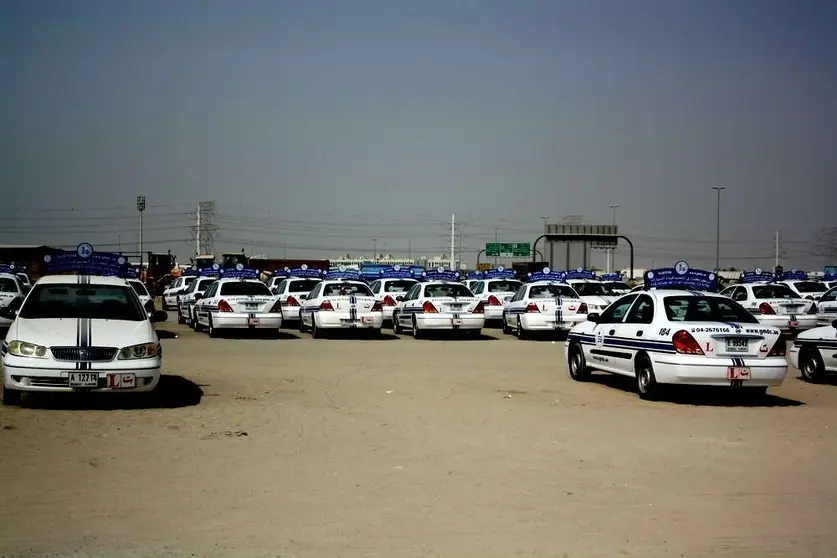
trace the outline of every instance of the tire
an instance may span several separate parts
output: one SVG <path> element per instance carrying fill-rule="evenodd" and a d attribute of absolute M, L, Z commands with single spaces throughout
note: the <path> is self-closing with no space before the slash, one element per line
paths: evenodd
<path fill-rule="evenodd" d="M 299 322 L 299 326 L 298 326 L 300 334 L 301 333 L 306 333 L 307 331 L 307 327 L 304 323 L 304 321 L 302 315 L 300 314 Z"/>
<path fill-rule="evenodd" d="M 821 383 L 826 374 L 824 364 L 818 349 L 806 348 L 800 356 L 800 371 L 804 379 L 811 383 Z"/>
<path fill-rule="evenodd" d="M 178 307 L 177 319 L 177 323 L 183 325 L 181 324 L 186 324 L 187 322 L 185 318 L 182 314 L 180 308 Z"/>
<path fill-rule="evenodd" d="M 192 314 L 192 318 L 191 323 L 193 331 L 197 332 L 201 332 L 203 327 L 199 322 L 198 319 L 197 315 L 193 310 Z"/>
<path fill-rule="evenodd" d="M 208 320 L 208 333 L 210 338 L 218 338 L 220 333 L 218 329 L 214 327 L 212 317 L 210 313 Z"/>
<path fill-rule="evenodd" d="M 591 375 L 591 370 L 586 364 L 586 359 L 580 345 L 576 343 L 572 343 L 569 349 L 568 361 L 567 365 L 570 378 L 579 382 L 584 382 L 589 380 Z"/>
<path fill-rule="evenodd" d="M 512 333 L 512 329 L 508 326 L 507 319 L 507 314 L 504 312 L 502 320 L 502 330 L 503 334 L 508 335 Z"/>
<path fill-rule="evenodd" d="M 396 313 L 394 311 L 392 319 L 392 329 L 394 334 L 399 335 L 403 333 L 403 331 L 398 321 L 398 317 Z"/>
<path fill-rule="evenodd" d="M 659 392 L 659 387 L 656 381 L 651 361 L 647 355 L 642 355 L 637 360 L 635 366 L 635 373 L 637 392 L 640 398 L 644 400 L 656 400 Z"/>
<path fill-rule="evenodd" d="M 523 340 L 528 339 L 529 335 L 522 326 L 522 320 L 518 316 L 516 327 L 517 325 L 516 334 L 517 338 Z"/>
<path fill-rule="evenodd" d="M 311 334 L 313 338 L 317 339 L 322 338 L 322 333 L 320 329 L 317 325 L 315 316 L 312 315 Z"/>
<path fill-rule="evenodd" d="M 423 334 L 418 327 L 417 322 L 417 320 L 415 316 L 413 316 L 412 321 L 412 335 L 414 339 L 421 339 L 423 336 Z"/>
<path fill-rule="evenodd" d="M 22 393 L 21 391 L 9 389 L 3 385 L 2 396 L 3 394 L 3 402 L 2 400 L 4 406 L 21 406 Z"/>

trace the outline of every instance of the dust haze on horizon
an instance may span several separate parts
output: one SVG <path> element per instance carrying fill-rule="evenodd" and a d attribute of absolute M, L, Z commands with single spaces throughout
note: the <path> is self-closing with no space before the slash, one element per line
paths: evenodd
<path fill-rule="evenodd" d="M 579 214 L 589 223 L 611 223 L 615 203 L 620 230 L 635 240 L 638 266 L 686 259 L 694 266 L 714 266 L 716 202 L 713 186 L 722 186 L 722 265 L 744 267 L 772 265 L 774 231 L 781 230 L 785 265 L 814 268 L 830 262 L 814 253 L 818 230 L 833 225 L 837 197 L 837 3 L 806 0 L 683 1 L 645 0 L 398 2 L 376 0 L 113 2 L 7 1 L 0 4 L 0 78 L 3 82 L 0 229 L 3 243 L 73 245 L 84 240 L 108 248 L 135 249 L 137 233 L 136 195 L 146 195 L 145 248 L 188 256 L 194 252 L 189 217 L 198 201 L 216 201 L 217 251 L 239 249 L 281 257 L 332 257 L 347 253 L 370 255 L 373 248 L 399 255 L 433 255 L 448 251 L 450 213 L 456 213 L 468 264 L 487 241 L 530 242 L 541 232 L 544 220 Z M 627 265 L 627 250 L 620 250 L 616 263 Z"/>

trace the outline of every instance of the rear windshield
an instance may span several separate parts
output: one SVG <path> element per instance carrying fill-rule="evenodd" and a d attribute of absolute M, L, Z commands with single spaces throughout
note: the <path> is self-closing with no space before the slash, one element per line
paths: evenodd
<path fill-rule="evenodd" d="M 825 292 L 827 289 L 823 283 L 806 281 L 796 282 L 795 281 L 794 285 L 799 292 L 804 293 L 812 293 Z"/>
<path fill-rule="evenodd" d="M 679 296 L 671 296 L 664 299 L 664 307 L 668 320 L 676 322 L 722 322 L 759 323 L 756 317 L 733 300 L 723 297 Z"/>
<path fill-rule="evenodd" d="M 184 281 L 183 285 L 189 285 L 197 278 L 193 276 L 189 276 L 187 277 L 183 277 Z"/>
<path fill-rule="evenodd" d="M 447 283 L 445 284 L 430 284 L 425 286 L 424 291 L 424 295 L 427 297 L 473 297 L 472 293 L 468 288 L 461 284 L 455 283 Z"/>
<path fill-rule="evenodd" d="M 614 295 L 613 291 L 606 285 L 602 283 L 590 282 L 580 282 L 578 283 L 573 283 L 572 286 L 577 293 L 581 296 L 610 296 Z"/>
<path fill-rule="evenodd" d="M 321 281 L 314 279 L 306 279 L 304 280 L 295 280 L 291 281 L 289 287 L 288 291 L 294 293 L 308 293 Z"/>
<path fill-rule="evenodd" d="M 257 281 L 234 281 L 221 284 L 220 295 L 225 296 L 272 296 L 272 294 L 265 284 Z"/>
<path fill-rule="evenodd" d="M 192 292 L 196 291 L 199 292 L 205 292 L 211 284 L 215 282 L 215 279 L 201 279 L 197 282 L 192 284 L 195 286 L 189 290 Z"/>
<path fill-rule="evenodd" d="M 0 292 L 5 293 L 19 293 L 17 283 L 14 279 L 3 277 L 0 280 Z"/>
<path fill-rule="evenodd" d="M 130 285 L 139 296 L 151 296 L 143 283 L 139 281 L 129 281 Z"/>
<path fill-rule="evenodd" d="M 91 285 L 66 284 L 62 285 L 43 285 L 35 286 L 27 298 L 19 313 L 20 317 L 25 319 L 74 318 L 103 319 L 133 321 L 143 321 L 147 319 L 147 314 L 141 306 L 136 294 L 130 287 L 114 285 Z"/>
<path fill-rule="evenodd" d="M 488 291 L 486 292 L 493 293 L 509 292 L 513 293 L 516 292 L 522 284 L 520 281 L 512 280 L 505 280 L 501 281 L 492 281 L 488 282 Z"/>
<path fill-rule="evenodd" d="M 414 285 L 419 281 L 413 280 L 397 280 L 395 281 L 389 281 L 385 282 L 383 292 L 390 293 L 404 293 L 408 291 Z"/>
<path fill-rule="evenodd" d="M 559 285 L 537 285 L 531 287 L 529 293 L 529 298 L 534 299 L 544 299 L 561 297 L 572 298 L 577 298 L 577 294 L 571 287 Z"/>
<path fill-rule="evenodd" d="M 323 296 L 349 296 L 353 295 L 372 296 L 372 292 L 367 285 L 360 283 L 333 283 L 329 284 L 326 284 L 323 289 Z"/>
<path fill-rule="evenodd" d="M 799 299 L 801 297 L 786 285 L 766 285 L 762 286 L 755 286 L 751 288 L 756 299 Z"/>

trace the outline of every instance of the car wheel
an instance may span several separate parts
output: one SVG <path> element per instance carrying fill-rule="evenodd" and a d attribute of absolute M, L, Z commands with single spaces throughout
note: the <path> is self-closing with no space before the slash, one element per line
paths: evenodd
<path fill-rule="evenodd" d="M 412 322 L 412 335 L 414 339 L 420 339 L 423 337 L 423 333 L 420 330 L 418 326 L 416 317 L 414 316 L 413 315 Z"/>
<path fill-rule="evenodd" d="M 507 314 L 504 312 L 502 320 L 502 333 L 508 335 L 512 333 L 512 329 L 509 327 L 507 319 Z"/>
<path fill-rule="evenodd" d="M 177 319 L 177 323 L 180 324 L 185 324 L 186 320 L 181 311 L 179 307 L 178 308 Z"/>
<path fill-rule="evenodd" d="M 805 349 L 800 356 L 800 372 L 805 380 L 812 383 L 818 383 L 822 381 L 825 376 L 825 367 L 818 349 Z"/>
<path fill-rule="evenodd" d="M 21 404 L 22 392 L 17 390 L 13 390 L 3 386 L 2 394 L 3 398 L 3 406 L 18 406 Z"/>
<path fill-rule="evenodd" d="M 519 339 L 523 340 L 529 338 L 528 332 L 523 328 L 521 319 L 522 318 L 518 317 L 516 323 L 516 334 Z"/>
<path fill-rule="evenodd" d="M 579 344 L 574 343 L 569 347 L 568 370 L 571 379 L 581 382 L 588 381 L 591 375 L 591 369 L 586 365 L 586 361 L 583 350 Z"/>
<path fill-rule="evenodd" d="M 322 338 L 322 333 L 319 327 L 317 326 L 316 321 L 316 317 L 312 315 L 311 334 L 314 339 Z"/>
<path fill-rule="evenodd" d="M 212 316 L 210 313 L 208 320 L 208 333 L 211 338 L 215 338 L 219 337 L 219 333 L 220 333 L 218 329 L 214 327 L 213 320 L 212 321 Z"/>
<path fill-rule="evenodd" d="M 307 326 L 305 325 L 303 316 L 300 313 L 298 329 L 300 333 L 306 333 L 307 331 Z"/>
<path fill-rule="evenodd" d="M 398 314 L 394 311 L 392 318 L 392 325 L 393 333 L 397 335 L 399 335 L 403 333 L 403 332 L 398 320 L 399 320 Z"/>
<path fill-rule="evenodd" d="M 637 392 L 640 398 L 646 400 L 655 400 L 658 394 L 659 388 L 656 380 L 651 361 L 647 355 L 643 355 L 637 359 L 635 367 L 635 375 L 637 387 Z"/>

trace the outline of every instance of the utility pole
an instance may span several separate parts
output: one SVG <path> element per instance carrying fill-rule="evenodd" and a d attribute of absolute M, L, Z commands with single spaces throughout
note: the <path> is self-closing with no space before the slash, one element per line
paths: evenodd
<path fill-rule="evenodd" d="M 219 228 L 211 222 L 215 214 L 215 202 L 211 201 L 205 201 L 199 202 L 194 216 L 195 224 L 192 231 L 194 235 L 196 255 L 205 254 L 212 254 L 214 251 L 214 245 L 215 235 Z"/>
<path fill-rule="evenodd" d="M 499 243 L 498 242 L 498 231 L 499 227 L 495 225 L 495 244 Z M 494 268 L 496 269 L 498 265 L 498 257 L 495 256 L 494 261 Z"/>
<path fill-rule="evenodd" d="M 455 248 L 456 248 L 455 244 L 456 240 L 455 235 L 455 214 L 452 214 L 451 222 L 450 253 L 450 268 L 452 272 L 455 268 Z"/>
<path fill-rule="evenodd" d="M 720 212 L 721 192 L 727 188 L 725 187 L 713 187 L 711 188 L 717 192 L 717 208 L 716 231 L 716 262 L 715 271 L 718 272 L 720 271 Z"/>
<path fill-rule="evenodd" d="M 614 270 L 615 266 L 615 247 L 609 247 L 606 252 L 607 258 L 606 272 L 611 274 Z M 617 223 L 616 212 L 619 207 L 619 204 L 609 205 L 613 212 L 613 222 L 614 228 Z"/>
<path fill-rule="evenodd" d="M 376 264 L 378 260 L 377 253 L 377 238 L 372 238 L 373 244 L 373 260 Z"/>
<path fill-rule="evenodd" d="M 144 269 L 143 268 L 143 214 L 146 208 L 146 198 L 143 194 L 136 197 L 136 204 L 137 210 L 139 214 L 139 235 L 138 239 L 140 260 L 140 270 Z"/>
<path fill-rule="evenodd" d="M 117 253 L 121 253 L 121 237 L 119 234 L 117 237 Z"/>
<path fill-rule="evenodd" d="M 195 250 L 196 256 L 201 254 L 201 215 L 202 211 L 201 205 L 199 202 L 196 212 L 196 225 L 195 242 L 196 240 Z"/>
<path fill-rule="evenodd" d="M 775 256 L 774 269 L 779 267 L 780 262 L 780 248 L 779 231 L 777 230 L 775 234 Z"/>

